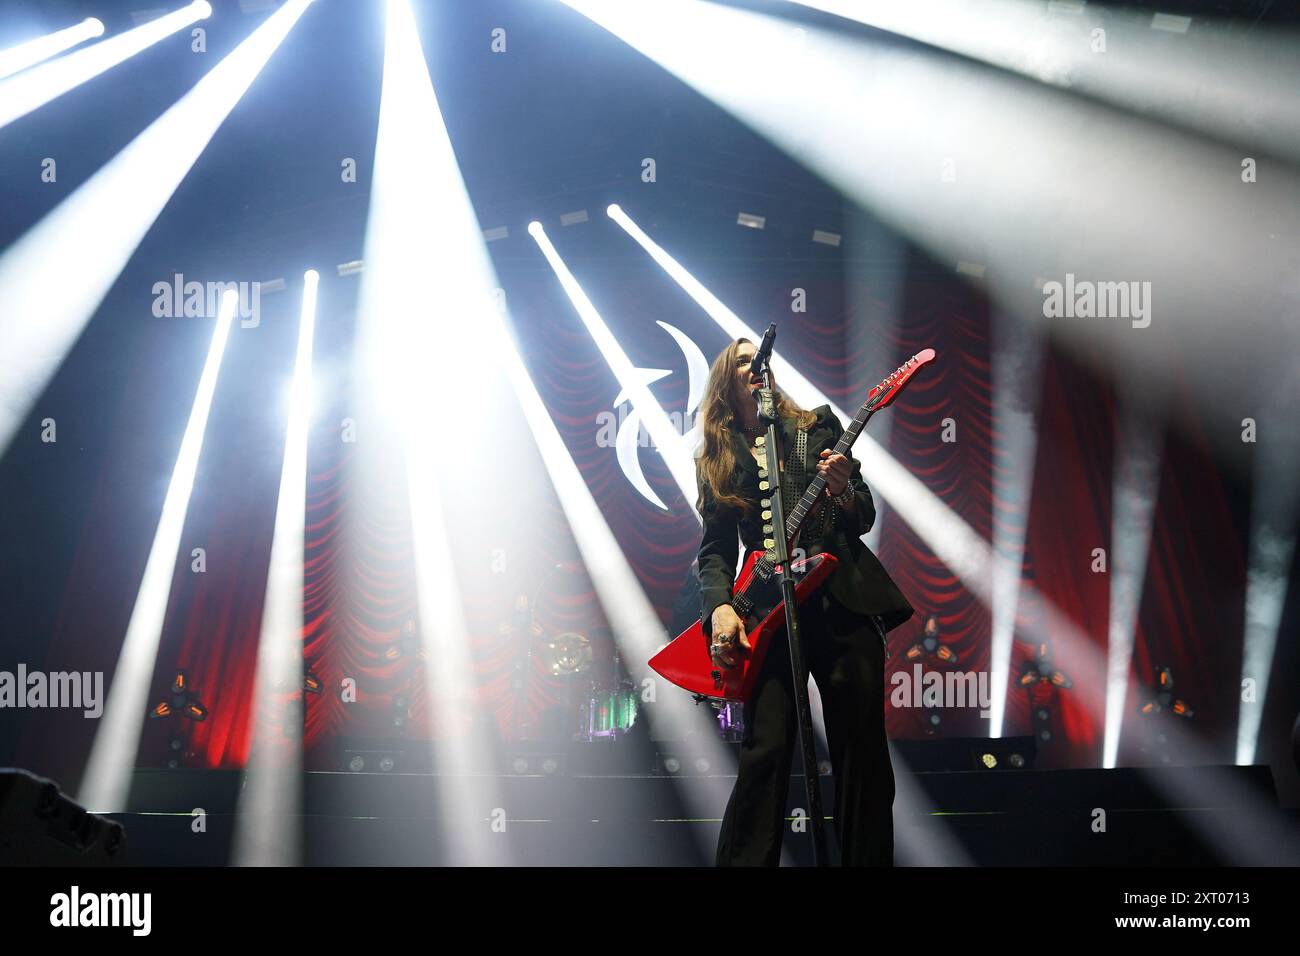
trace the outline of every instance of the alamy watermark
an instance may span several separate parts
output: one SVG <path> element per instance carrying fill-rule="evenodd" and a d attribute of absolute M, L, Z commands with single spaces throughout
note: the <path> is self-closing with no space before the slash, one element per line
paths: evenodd
<path fill-rule="evenodd" d="M 898 670 L 889 678 L 893 687 L 890 693 L 890 703 L 895 708 L 956 708 L 979 707 L 981 717 L 988 717 L 991 711 L 991 696 L 988 673 L 981 671 L 925 671 L 919 662 L 910 671 Z"/>
<path fill-rule="evenodd" d="M 605 448 L 618 446 L 618 436 L 634 413 L 624 404 L 617 410 L 603 410 L 596 415 L 596 446 Z M 698 410 L 692 414 L 679 411 L 664 412 L 666 417 L 678 435 L 684 437 L 696 428 L 700 414 Z M 634 444 L 641 448 L 658 447 L 643 421 L 636 414 L 635 419 L 637 430 Z"/>
<path fill-rule="evenodd" d="M 238 310 L 241 328 L 256 328 L 260 323 L 261 282 L 212 282 L 186 281 L 182 273 L 175 273 L 171 282 L 159 281 L 152 286 L 153 299 L 152 312 L 155 317 L 217 318 L 222 299 L 227 291 L 236 291 L 239 297 Z"/>
<path fill-rule="evenodd" d="M 1096 282 L 1076 279 L 1073 273 L 1066 273 L 1065 282 L 1049 281 L 1043 284 L 1043 315 L 1048 318 L 1117 318 L 1130 319 L 1134 328 L 1146 328 L 1151 324 L 1152 314 L 1151 281 Z"/>
<path fill-rule="evenodd" d="M 29 671 L 24 663 L 19 663 L 15 672 L 0 670 L 0 708 L 63 708 L 82 709 L 85 718 L 98 719 L 103 713 L 103 672 L 55 672 Z"/>
<path fill-rule="evenodd" d="M 49 920 L 51 926 L 56 928 L 105 927 L 129 928 L 134 936 L 149 936 L 151 931 L 152 894 L 148 892 L 83 892 L 78 885 L 73 885 L 67 893 L 55 893 L 50 899 L 51 910 Z"/>

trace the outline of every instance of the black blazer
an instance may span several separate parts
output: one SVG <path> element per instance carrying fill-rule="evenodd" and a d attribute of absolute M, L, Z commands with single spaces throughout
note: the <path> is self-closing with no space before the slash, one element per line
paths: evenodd
<path fill-rule="evenodd" d="M 846 608 L 858 614 L 880 616 L 887 631 L 910 619 L 914 610 L 871 551 L 859 539 L 873 526 L 876 515 L 873 499 L 861 475 L 861 464 L 853 458 L 851 477 L 856 499 L 856 513 L 837 512 L 835 522 L 818 547 L 808 547 L 809 553 L 828 552 L 839 562 L 824 588 Z M 701 620 L 705 633 L 711 636 L 711 615 L 718 606 L 730 603 L 739 554 L 738 536 L 748 550 L 763 550 L 762 521 L 758 504 L 760 497 L 758 467 L 741 433 L 733 433 L 737 459 L 736 486 L 740 494 L 755 503 L 743 519 L 736 509 L 717 505 L 696 472 L 700 488 L 703 535 L 698 557 L 701 592 Z M 812 409 L 817 418 L 807 434 L 809 468 L 807 481 L 814 479 L 821 449 L 833 449 L 843 432 L 843 425 L 827 405 Z M 790 420 L 781 421 L 781 451 L 787 457 L 795 446 L 795 427 Z"/>

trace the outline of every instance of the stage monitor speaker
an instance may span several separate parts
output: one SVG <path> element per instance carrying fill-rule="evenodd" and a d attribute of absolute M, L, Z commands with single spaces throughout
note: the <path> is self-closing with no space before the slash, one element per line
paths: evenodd
<path fill-rule="evenodd" d="M 93 867 L 123 865 L 126 861 L 126 841 L 124 829 L 120 823 L 90 812 L 62 793 L 54 782 L 20 769 L 0 768 L 0 866 L 64 866 Z"/>

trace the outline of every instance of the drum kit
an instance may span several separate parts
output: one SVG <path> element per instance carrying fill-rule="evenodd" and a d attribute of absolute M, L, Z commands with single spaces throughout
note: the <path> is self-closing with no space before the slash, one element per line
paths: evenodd
<path fill-rule="evenodd" d="M 540 650 L 543 666 L 552 676 L 569 678 L 573 683 L 576 716 L 575 739 L 595 740 L 603 738 L 617 738 L 628 733 L 636 723 L 639 710 L 639 696 L 636 682 L 624 671 L 618 651 L 613 651 L 612 666 L 608 669 L 596 665 L 591 641 L 586 635 L 570 631 L 542 639 Z M 730 742 L 739 741 L 743 735 L 743 706 L 740 702 L 709 700 L 708 704 L 715 712 L 721 739 Z"/>
<path fill-rule="evenodd" d="M 635 682 L 623 672 L 619 654 L 615 650 L 610 671 L 594 666 L 594 655 L 591 640 L 585 635 L 569 630 L 543 640 L 541 648 L 542 665 L 552 676 L 569 678 L 577 701 L 575 739 L 616 738 L 630 731 L 637 720 L 638 695 Z"/>
<path fill-rule="evenodd" d="M 568 701 L 564 723 L 574 740 L 613 740 L 627 736 L 644 716 L 639 683 L 626 671 L 617 644 L 607 630 L 592 619 L 585 628 L 569 615 L 568 628 L 552 630 L 544 625 L 551 616 L 542 610 L 534 620 L 539 602 L 554 595 L 570 596 L 591 586 L 578 578 L 575 565 L 557 564 L 542 582 L 532 600 L 521 596 L 515 611 L 520 617 L 516 631 L 527 636 L 527 657 L 532 658 L 526 670 L 535 668 L 568 685 Z M 743 734 L 743 706 L 738 703 L 709 700 L 722 740 L 738 742 Z"/>

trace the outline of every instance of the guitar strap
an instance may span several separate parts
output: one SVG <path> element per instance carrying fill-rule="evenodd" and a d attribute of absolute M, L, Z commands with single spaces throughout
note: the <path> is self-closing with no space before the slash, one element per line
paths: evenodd
<path fill-rule="evenodd" d="M 796 429 L 794 446 L 787 456 L 785 480 L 782 486 L 785 514 L 791 513 L 806 489 L 812 467 L 809 457 L 807 431 Z M 820 545 L 834 517 L 832 511 L 827 502 L 822 502 L 805 521 L 798 536 L 799 546 L 807 550 L 813 549 Z"/>
<path fill-rule="evenodd" d="M 787 480 L 783 485 L 783 502 L 787 515 L 792 511 L 806 488 L 812 465 L 808 457 L 807 431 L 796 430 L 796 442 L 787 462 Z M 828 501 L 822 499 L 804 522 L 799 534 L 799 545 L 809 551 L 817 549 L 835 522 L 836 508 Z"/>
<path fill-rule="evenodd" d="M 784 513 L 789 515 L 802 495 L 807 483 L 806 475 L 808 467 L 807 456 L 807 432 L 796 427 L 794 448 L 787 451 L 786 472 L 782 485 L 782 493 Z"/>

